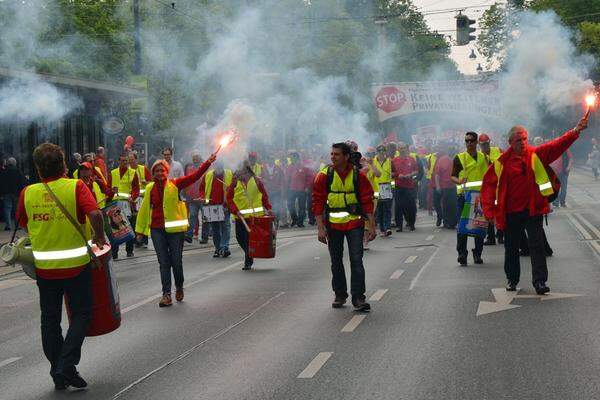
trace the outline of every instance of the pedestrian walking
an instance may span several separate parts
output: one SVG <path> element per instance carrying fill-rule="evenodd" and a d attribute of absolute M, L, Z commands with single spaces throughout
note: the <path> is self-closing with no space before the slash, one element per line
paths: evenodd
<path fill-rule="evenodd" d="M 200 237 L 198 241 L 201 244 L 208 243 L 208 240 L 210 228 L 208 224 L 203 223 L 202 213 L 203 201 L 201 200 L 200 189 L 201 181 L 196 181 L 182 191 L 188 209 L 189 221 L 189 227 L 184 240 L 189 243 L 193 243 L 194 233 L 200 231 Z M 185 175 L 190 175 L 202 165 L 202 160 L 199 152 L 195 151 L 192 154 L 192 162 L 185 166 Z"/>
<path fill-rule="evenodd" d="M 377 154 L 373 160 L 373 164 L 378 171 L 380 171 L 380 176 L 376 178 L 376 182 L 379 195 L 376 208 L 376 220 L 379 226 L 381 236 L 392 236 L 391 223 L 391 216 L 393 201 L 392 178 L 392 162 L 393 152 L 391 155 L 385 145 L 379 145 L 377 148 Z"/>
<path fill-rule="evenodd" d="M 328 245 L 331 260 L 332 280 L 332 287 L 335 297 L 331 307 L 340 308 L 345 304 L 348 297 L 348 290 L 343 261 L 344 238 L 347 242 L 350 261 L 351 277 L 350 292 L 352 296 L 352 303 L 356 311 L 370 311 L 370 305 L 366 301 L 365 269 L 363 263 L 363 242 L 365 223 L 369 225 L 369 240 L 373 240 L 376 236 L 376 226 L 374 217 L 373 192 L 371 185 L 366 175 L 350 162 L 351 148 L 345 143 L 334 143 L 331 149 L 331 164 L 320 171 L 315 180 L 312 205 L 318 228 L 318 241 Z"/>
<path fill-rule="evenodd" d="M 600 168 L 600 150 L 599 150 L 597 145 L 593 145 L 592 151 L 589 153 L 588 158 L 588 162 L 590 167 L 591 167 L 594 177 L 595 180 L 599 180 L 598 179 Z"/>
<path fill-rule="evenodd" d="M 180 191 L 199 180 L 217 157 L 213 154 L 192 174 L 169 180 L 169 164 L 164 160 L 157 160 L 150 169 L 154 180 L 146 185 L 146 192 L 139 211 L 135 230 L 139 239 L 144 236 L 150 236 L 152 240 L 159 264 L 162 288 L 162 296 L 158 307 L 167 307 L 172 305 L 171 291 L 172 287 L 171 272 L 174 278 L 176 291 L 175 296 L 178 303 L 184 300 L 184 277 L 182 261 L 182 255 L 185 233 L 189 226 L 187 210 L 184 202 L 180 200 Z"/>
<path fill-rule="evenodd" d="M 451 150 L 448 145 L 440 145 L 436 154 L 436 158 L 435 165 L 432 172 L 432 181 L 434 186 L 433 201 L 437 216 L 437 226 L 442 226 L 447 229 L 455 229 L 457 224 L 456 201 L 457 201 L 456 190 L 456 186 L 451 178 L 452 174 L 453 164 L 449 154 Z"/>
<path fill-rule="evenodd" d="M 140 192 L 139 180 L 136 171 L 129 166 L 129 155 L 124 153 L 119 156 L 119 167 L 112 170 L 110 176 L 109 185 L 113 191 L 113 199 L 117 201 L 122 212 L 128 219 L 133 228 L 136 224 L 136 201 Z M 126 242 L 126 253 L 127 257 L 134 257 L 134 249 L 135 239 L 131 239 Z M 113 259 L 118 259 L 119 245 L 111 247 Z"/>
<path fill-rule="evenodd" d="M 415 231 L 415 226 L 417 209 L 416 200 L 417 195 L 416 186 L 416 180 L 421 170 L 417 156 L 410 154 L 408 145 L 400 141 L 398 147 L 399 155 L 392 160 L 392 177 L 395 178 L 395 186 L 394 197 L 395 205 L 396 231 L 403 232 L 403 220 L 405 218 L 410 231 Z"/>
<path fill-rule="evenodd" d="M 0 195 L 2 198 L 2 205 L 5 224 L 4 231 L 9 231 L 16 228 L 15 214 L 17 206 L 19 194 L 23 188 L 27 185 L 27 179 L 23 173 L 17 168 L 17 162 L 15 158 L 9 157 L 6 161 L 5 167 L 0 175 Z"/>
<path fill-rule="evenodd" d="M 287 167 L 286 171 L 287 191 L 288 195 L 287 204 L 291 219 L 291 226 L 297 225 L 300 229 L 304 227 L 304 222 L 306 215 L 306 198 L 308 187 L 308 176 L 311 176 L 311 171 L 302 164 L 299 153 L 294 151 L 291 155 L 291 164 Z"/>
<path fill-rule="evenodd" d="M 284 205 L 285 201 L 285 173 L 280 162 L 276 162 L 271 156 L 266 156 L 263 171 L 263 180 L 267 191 L 269 195 L 277 225 L 285 223 L 285 209 Z"/>
<path fill-rule="evenodd" d="M 204 214 L 204 219 L 203 223 L 211 230 L 215 249 L 213 256 L 215 258 L 221 257 L 225 258 L 229 257 L 231 253 L 229 249 L 231 222 L 231 218 L 226 203 L 226 193 L 233 180 L 233 172 L 229 169 L 224 169 L 222 162 L 218 161 L 214 163 L 214 167 L 207 172 L 205 176 L 200 182 L 199 197 L 204 200 L 203 212 Z"/>
<path fill-rule="evenodd" d="M 478 136 L 476 132 L 466 132 L 465 139 L 466 151 L 460 153 L 455 156 L 453 163 L 452 180 L 457 186 L 457 220 L 459 220 L 465 204 L 465 195 L 466 191 L 480 192 L 483 178 L 488 168 L 488 163 L 485 155 L 481 152 L 477 151 L 477 142 Z M 462 266 L 467 266 L 467 261 L 468 253 L 467 249 L 468 235 L 463 233 L 457 232 L 457 241 L 458 263 Z M 472 251 L 474 264 L 483 264 L 482 254 L 484 238 L 481 236 L 474 236 L 475 247 Z"/>
<path fill-rule="evenodd" d="M 478 138 L 480 150 L 485 156 L 489 166 L 491 164 L 499 158 L 502 152 L 500 148 L 496 146 L 491 146 L 490 142 L 490 138 L 487 134 L 483 133 Z M 503 241 L 503 234 L 501 230 L 496 233 L 495 227 L 493 223 L 488 223 L 488 229 L 487 236 L 484 242 L 484 245 L 496 245 L 496 238 L 497 236 L 499 241 L 502 245 Z"/>
<path fill-rule="evenodd" d="M 33 161 L 42 182 L 28 186 L 21 192 L 17 214 L 18 221 L 28 232 L 35 261 L 36 279 L 40 297 L 42 346 L 46 357 L 50 363 L 50 373 L 56 390 L 63 390 L 68 386 L 83 388 L 88 384 L 79 374 L 76 367 L 80 361 L 83 342 L 92 317 L 93 294 L 90 258 L 87 247 L 81 232 L 85 232 L 86 220 L 90 222 L 92 229 L 91 242 L 101 249 L 106 245 L 103 226 L 103 217 L 92 194 L 82 181 L 66 178 L 66 168 L 63 150 L 57 145 L 45 143 L 36 148 L 33 153 Z M 68 299 L 70 311 L 69 325 L 66 336 L 62 335 L 61 323 L 63 297 Z M 65 215 L 55 200 L 54 195 L 63 208 L 70 216 Z"/>
<path fill-rule="evenodd" d="M 272 209 L 267 192 L 261 179 L 255 175 L 249 162 L 245 161 L 242 165 L 236 172 L 233 180 L 227 192 L 227 204 L 229 209 L 235 220 L 235 224 L 236 240 L 244 252 L 245 256 L 244 266 L 241 270 L 251 270 L 254 260 L 248 254 L 249 236 L 245 219 L 248 218 L 272 214 Z"/>
<path fill-rule="evenodd" d="M 560 137 L 537 147 L 529 146 L 527 130 L 521 126 L 512 127 L 508 134 L 510 148 L 501 156 L 485 174 L 482 190 L 482 204 L 485 217 L 489 220 L 495 220 L 498 227 L 505 231 L 505 254 L 504 267 L 508 283 L 506 289 L 514 292 L 520 279 L 519 246 L 523 230 L 527 231 L 529 250 L 531 257 L 533 286 L 538 294 L 544 294 L 550 291 L 547 285 L 548 274 L 544 244 L 543 215 L 548 213 L 550 209 L 547 198 L 555 193 L 548 166 L 563 154 L 579 136 L 580 132 L 587 128 L 587 115 L 578 122 L 577 126 Z"/>
<path fill-rule="evenodd" d="M 152 177 L 150 172 L 146 165 L 139 163 L 137 151 L 134 150 L 129 153 L 129 167 L 135 170 L 138 178 L 140 190 L 139 195 L 136 201 L 135 214 L 141 206 L 141 203 L 145 194 L 145 190 L 148 183 L 152 181 Z M 144 237 L 141 241 L 136 241 L 135 246 L 147 248 L 148 242 L 148 238 Z"/>

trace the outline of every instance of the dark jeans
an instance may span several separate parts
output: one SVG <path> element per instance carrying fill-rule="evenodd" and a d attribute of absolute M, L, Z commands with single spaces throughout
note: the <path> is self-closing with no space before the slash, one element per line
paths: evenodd
<path fill-rule="evenodd" d="M 494 224 L 490 223 L 489 222 L 488 226 L 486 239 L 489 241 L 495 242 L 496 238 L 496 233 Z"/>
<path fill-rule="evenodd" d="M 50 373 L 53 377 L 58 373 L 64 373 L 69 375 L 75 372 L 75 366 L 79 363 L 81 356 L 81 348 L 92 317 L 93 297 L 91 268 L 88 264 L 76 277 L 65 279 L 45 279 L 38 277 L 37 281 L 40 297 L 42 342 L 44 353 L 51 365 Z M 67 297 L 71 314 L 70 324 L 65 337 L 63 339 L 61 327 L 63 295 Z"/>
<path fill-rule="evenodd" d="M 415 189 L 409 188 L 397 188 L 394 191 L 395 215 L 396 227 L 403 227 L 403 218 L 406 218 L 406 221 L 409 226 L 414 227 L 416 219 L 416 213 L 417 211 L 415 195 Z"/>
<path fill-rule="evenodd" d="M 459 256 L 464 257 L 468 256 L 467 244 L 468 240 L 468 235 L 464 234 L 457 233 L 457 251 Z M 481 236 L 474 236 L 475 244 L 474 253 L 478 255 L 482 255 L 484 238 Z M 457 196 L 457 207 L 456 209 L 457 221 L 459 220 L 465 203 L 465 199 L 464 195 Z"/>
<path fill-rule="evenodd" d="M 130 240 L 125 243 L 126 251 L 129 255 L 129 253 L 133 253 L 135 242 L 135 238 Z M 138 215 L 134 214 L 132 216 L 128 218 L 129 221 L 133 230 L 135 227 L 137 216 Z M 118 246 L 112 246 L 111 250 L 114 257 L 118 256 L 120 245 Z"/>
<path fill-rule="evenodd" d="M 308 213 L 308 221 L 310 225 L 314 225 L 316 222 L 316 220 L 312 210 L 312 190 L 309 190 L 306 195 L 306 209 Z"/>
<path fill-rule="evenodd" d="M 303 191 L 290 191 L 288 194 L 288 199 L 287 204 L 291 219 L 292 219 L 292 224 L 302 225 L 304 222 L 306 211 L 306 193 Z M 296 207 L 296 201 L 297 203 L 297 210 Z"/>
<path fill-rule="evenodd" d="M 532 267 L 532 281 L 534 284 L 539 283 L 546 283 L 548 275 L 544 245 L 543 216 L 540 215 L 531 217 L 528 210 L 516 213 L 510 213 L 506 215 L 506 228 L 504 231 L 505 245 L 505 252 L 504 269 L 508 280 L 512 282 L 518 283 L 520 279 L 520 268 L 519 247 L 523 230 L 527 231 L 529 249 Z"/>
<path fill-rule="evenodd" d="M 230 213 L 227 211 L 225 211 L 225 217 L 224 221 L 218 222 L 211 222 L 206 224 L 211 226 L 210 227 L 213 237 L 213 242 L 215 250 L 219 251 L 228 250 L 229 246 L 230 234 Z"/>
<path fill-rule="evenodd" d="M 442 209 L 443 223 L 445 227 L 455 228 L 457 224 L 456 204 L 457 200 L 456 191 L 456 187 L 442 189 L 441 193 L 442 195 Z"/>
<path fill-rule="evenodd" d="M 165 229 L 151 228 L 151 237 L 157 256 L 159 264 L 163 294 L 170 294 L 172 289 L 171 272 L 172 271 L 176 288 L 183 288 L 184 278 L 182 263 L 182 253 L 184 241 L 184 232 L 171 233 L 167 233 Z"/>
<path fill-rule="evenodd" d="M 14 230 L 15 226 L 15 214 L 17 206 L 18 199 L 18 195 L 12 194 L 5 194 L 2 199 L 4 220 L 5 222 L 5 229 Z"/>
<path fill-rule="evenodd" d="M 379 226 L 380 231 L 384 232 L 390 229 L 391 221 L 392 199 L 387 200 L 380 200 L 377 202 L 376 215 L 376 220 Z"/>
<path fill-rule="evenodd" d="M 236 239 L 238 243 L 244 252 L 245 254 L 245 262 L 248 262 L 252 259 L 248 256 L 248 252 L 249 238 L 248 233 L 244 225 L 240 220 L 235 220 L 235 227 Z"/>
<path fill-rule="evenodd" d="M 558 173 L 558 178 L 561 184 L 561 186 L 558 197 L 557 198 L 553 203 L 555 205 L 561 204 L 559 205 L 564 206 L 565 206 L 567 193 L 568 181 L 569 174 L 564 172 L 559 174 Z"/>
<path fill-rule="evenodd" d="M 344 237 L 347 241 L 350 261 L 351 277 L 351 294 L 353 299 L 365 299 L 364 295 L 366 290 L 365 279 L 365 270 L 363 264 L 363 247 L 364 227 L 363 226 L 347 231 L 328 229 L 328 247 L 331 259 L 332 281 L 332 288 L 336 295 L 348 297 L 347 284 L 343 261 Z"/>

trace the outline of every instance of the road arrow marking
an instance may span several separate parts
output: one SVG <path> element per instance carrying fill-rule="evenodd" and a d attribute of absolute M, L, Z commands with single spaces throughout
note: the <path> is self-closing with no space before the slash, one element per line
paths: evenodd
<path fill-rule="evenodd" d="M 516 299 L 540 299 L 541 301 L 545 301 L 557 299 L 570 298 L 584 296 L 580 294 L 556 293 L 551 292 L 545 295 L 531 294 L 518 294 L 520 289 L 513 292 L 506 291 L 506 288 L 493 288 L 491 290 L 496 302 L 480 301 L 476 314 L 478 316 L 521 307 L 520 305 L 514 305 L 510 303 Z"/>

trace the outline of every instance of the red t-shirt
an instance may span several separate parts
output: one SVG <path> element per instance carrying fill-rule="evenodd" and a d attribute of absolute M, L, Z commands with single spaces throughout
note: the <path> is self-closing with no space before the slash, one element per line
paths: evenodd
<path fill-rule="evenodd" d="M 312 207 L 314 216 L 323 216 L 327 200 L 328 195 L 327 180 L 327 174 L 323 173 L 318 173 L 314 183 L 312 197 Z M 373 198 L 374 195 L 372 186 L 365 173 L 360 171 L 359 176 L 359 194 L 362 211 L 366 214 L 372 214 L 374 209 Z M 348 231 L 364 225 L 365 221 L 362 219 L 357 219 L 349 222 L 340 224 L 330 223 L 332 229 L 343 231 Z M 343 181 L 353 168 L 349 163 L 345 171 L 336 171 Z"/>
<path fill-rule="evenodd" d="M 300 164 L 292 164 L 287 167 L 286 174 L 286 178 L 289 186 L 289 190 L 294 191 L 305 191 L 308 187 L 308 178 L 311 174 L 310 170 L 304 166 Z"/>
<path fill-rule="evenodd" d="M 156 181 L 153 186 L 150 194 L 151 208 L 151 219 L 150 228 L 160 229 L 164 228 L 164 222 L 163 202 L 165 182 Z M 206 160 L 199 168 L 189 175 L 169 180 L 178 188 L 179 192 L 180 191 L 200 179 L 200 178 L 204 173 L 210 167 L 211 163 Z"/>
<path fill-rule="evenodd" d="M 433 187 L 435 187 L 435 176 L 439 176 L 439 181 L 440 189 L 450 189 L 456 186 L 450 179 L 452 174 L 453 166 L 453 162 L 448 155 L 442 155 L 436 162 L 433 171 L 433 176 L 432 180 L 433 184 Z"/>
<path fill-rule="evenodd" d="M 527 171 L 527 166 L 524 159 L 518 155 L 514 154 L 504 162 L 503 173 L 506 173 L 507 184 L 510 189 L 510 195 L 506 195 L 506 213 L 513 213 L 522 211 L 528 208 L 530 200 L 530 198 L 533 194 L 529 192 L 530 185 L 528 184 Z"/>
<path fill-rule="evenodd" d="M 93 211 L 98 209 L 97 203 L 94 196 L 83 181 L 79 180 L 76 185 L 76 207 L 77 219 L 80 224 L 86 224 L 86 216 Z M 85 265 L 75 268 L 71 268 L 52 270 L 36 269 L 36 275 L 44 279 L 66 279 L 75 277 L 82 271 Z M 16 219 L 21 227 L 27 228 L 28 218 L 26 211 L 24 197 L 28 186 L 21 191 L 18 205 L 16 213 Z M 61 177 L 54 177 L 43 181 L 47 183 L 58 179 Z"/>
<path fill-rule="evenodd" d="M 419 168 L 417 162 L 411 155 L 403 157 L 395 157 L 392 161 L 392 171 L 395 178 L 395 183 L 396 187 L 407 188 L 415 188 L 415 183 L 412 177 L 406 178 L 399 178 L 398 175 L 409 175 L 413 176 L 418 174 Z"/>

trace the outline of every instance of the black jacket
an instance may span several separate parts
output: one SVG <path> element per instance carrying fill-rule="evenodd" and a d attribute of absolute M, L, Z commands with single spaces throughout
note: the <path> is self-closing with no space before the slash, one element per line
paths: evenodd
<path fill-rule="evenodd" d="M 27 180 L 23 173 L 20 170 L 13 166 L 7 166 L 6 168 L 0 171 L 0 195 L 11 194 L 18 196 L 23 188 L 27 185 Z"/>

